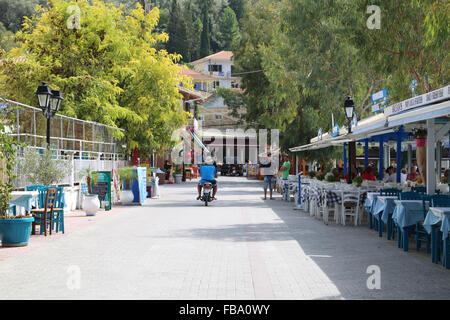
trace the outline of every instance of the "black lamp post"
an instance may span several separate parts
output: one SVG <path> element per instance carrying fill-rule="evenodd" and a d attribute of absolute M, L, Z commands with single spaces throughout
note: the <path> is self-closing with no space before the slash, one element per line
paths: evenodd
<path fill-rule="evenodd" d="M 352 119 L 353 119 L 355 106 L 351 96 L 348 96 L 344 104 L 344 108 L 346 117 L 348 121 L 348 131 L 349 135 L 352 131 L 351 130 L 351 123 Z M 351 142 L 349 143 L 348 154 L 348 183 L 351 184 L 352 182 L 352 158 L 353 152 L 355 148 L 355 142 Z"/>
<path fill-rule="evenodd" d="M 47 148 L 50 148 L 50 120 L 58 111 L 60 107 L 61 102 L 63 98 L 60 90 L 51 90 L 46 84 L 46 82 L 42 82 L 42 85 L 37 88 L 36 94 L 38 99 L 39 107 L 42 109 L 43 113 L 47 120 Z"/>

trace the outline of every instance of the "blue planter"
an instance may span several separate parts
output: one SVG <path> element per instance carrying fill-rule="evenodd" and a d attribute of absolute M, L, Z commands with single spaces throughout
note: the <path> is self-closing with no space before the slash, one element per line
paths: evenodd
<path fill-rule="evenodd" d="M 32 222 L 34 221 L 34 217 L 18 219 L 0 219 L 0 235 L 2 242 L 2 247 L 12 247 L 25 246 L 28 244 L 32 226 Z"/>

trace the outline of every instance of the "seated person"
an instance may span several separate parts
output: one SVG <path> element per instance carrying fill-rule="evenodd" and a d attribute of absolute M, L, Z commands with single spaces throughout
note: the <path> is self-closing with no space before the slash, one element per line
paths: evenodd
<path fill-rule="evenodd" d="M 406 169 L 402 169 L 401 172 L 401 183 L 404 184 L 406 183 L 407 179 L 407 173 Z"/>
<path fill-rule="evenodd" d="M 352 166 L 351 173 L 352 180 L 358 175 L 357 168 L 354 166 Z M 345 180 L 348 180 L 348 174 L 345 175 Z"/>
<path fill-rule="evenodd" d="M 339 169 L 338 167 L 338 174 L 337 179 L 338 177 L 337 181 L 344 180 L 345 180 L 344 170 L 341 166 Z"/>
<path fill-rule="evenodd" d="M 332 171 L 333 176 L 334 176 L 336 181 L 339 181 L 339 170 L 338 168 L 334 168 Z"/>
<path fill-rule="evenodd" d="M 441 179 L 441 183 L 443 183 L 448 184 L 449 182 L 449 169 L 448 169 L 446 170 L 445 171 L 443 177 Z"/>
<path fill-rule="evenodd" d="M 407 181 L 409 181 L 416 182 L 419 176 L 419 174 L 414 166 L 412 166 L 411 169 L 410 174 L 407 175 Z"/>
<path fill-rule="evenodd" d="M 211 182 L 213 187 L 213 197 L 212 195 L 213 200 L 217 200 L 215 196 L 217 192 L 217 183 L 215 179 L 215 178 L 219 177 L 218 176 L 216 168 L 213 164 L 213 160 L 209 155 L 205 160 L 205 165 L 202 165 L 199 172 L 200 173 L 201 179 L 198 185 L 198 195 L 197 200 L 200 200 L 201 196 L 202 186 L 202 184 L 207 182 Z"/>
<path fill-rule="evenodd" d="M 386 175 L 384 176 L 383 181 L 387 183 L 395 183 L 396 181 L 396 174 L 394 173 L 394 169 L 391 165 L 390 167 L 388 167 L 386 171 Z"/>
<path fill-rule="evenodd" d="M 364 180 L 375 181 L 376 179 L 375 175 L 372 174 L 372 168 L 369 164 L 369 166 L 367 166 L 363 174 L 362 175 L 362 179 Z"/>

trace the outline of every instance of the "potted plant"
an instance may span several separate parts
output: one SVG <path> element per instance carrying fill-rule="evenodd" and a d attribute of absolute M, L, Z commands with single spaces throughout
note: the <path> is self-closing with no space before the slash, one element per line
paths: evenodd
<path fill-rule="evenodd" d="M 319 174 L 316 176 L 317 180 L 322 181 L 324 180 L 324 175 L 323 174 Z"/>
<path fill-rule="evenodd" d="M 14 166 L 16 163 L 16 151 L 15 142 L 11 136 L 7 134 L 7 128 L 5 124 L 5 115 L 1 113 L 0 128 L 0 212 L 0 237 L 3 247 L 11 247 L 26 246 L 28 243 L 34 218 L 28 215 L 22 216 L 14 216 L 10 214 L 10 209 L 11 193 L 15 187 L 13 182 L 17 177 L 14 173 Z"/>
<path fill-rule="evenodd" d="M 132 189 L 132 182 L 137 178 L 137 174 L 134 167 L 124 167 L 118 170 L 118 172 L 120 181 L 123 188 L 121 191 L 120 196 L 120 202 L 123 204 L 127 204 L 132 203 L 134 199 L 134 195 Z"/>
<path fill-rule="evenodd" d="M 176 165 L 175 170 L 175 183 L 180 184 L 182 181 L 182 175 L 183 177 L 181 170 L 181 169 L 179 165 Z"/>
<path fill-rule="evenodd" d="M 86 182 L 88 187 L 88 194 L 84 195 L 82 207 L 86 213 L 86 216 L 95 216 L 97 212 L 100 208 L 100 202 L 97 194 L 93 194 L 92 189 L 92 183 L 96 183 L 98 179 L 98 172 L 94 172 L 90 167 L 84 169 L 79 172 L 80 179 L 86 178 Z"/>
<path fill-rule="evenodd" d="M 312 171 L 310 173 L 309 171 L 309 176 L 312 178 L 316 177 L 316 172 Z"/>
<path fill-rule="evenodd" d="M 327 174 L 326 181 L 330 183 L 336 182 L 336 179 L 334 175 L 330 174 L 328 176 Z"/>
<path fill-rule="evenodd" d="M 425 129 L 420 129 L 415 129 L 414 133 L 416 145 L 416 150 L 417 166 L 418 164 L 420 174 L 422 178 L 424 185 L 426 185 L 426 153 L 427 145 L 426 147 L 427 135 L 427 130 Z"/>
<path fill-rule="evenodd" d="M 353 180 L 353 184 L 354 182 L 356 186 L 359 187 L 362 185 L 363 181 L 362 177 L 358 175 L 359 176 L 356 176 Z"/>

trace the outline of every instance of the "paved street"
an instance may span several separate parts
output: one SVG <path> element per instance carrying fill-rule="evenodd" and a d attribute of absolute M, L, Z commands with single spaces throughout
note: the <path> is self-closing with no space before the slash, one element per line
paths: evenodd
<path fill-rule="evenodd" d="M 397 248 L 397 243 L 379 237 L 365 225 L 361 227 L 326 225 L 303 212 L 292 210 L 294 204 L 280 201 L 280 195 L 275 193 L 277 200 L 262 200 L 262 182 L 235 177 L 219 177 L 218 201 L 205 208 L 196 198 L 195 181 L 179 185 L 161 185 L 161 199 L 149 199 L 144 207 L 119 207 L 108 213 L 102 211 L 88 223 L 72 229 L 63 236 L 39 237 L 40 246 L 31 246 L 20 254 L 2 257 L 2 251 L 12 249 L 0 249 L 0 299 L 446 299 L 450 298 L 450 273 L 441 266 L 432 264 L 430 257 L 414 251 L 405 252 Z M 381 289 L 370 290 L 367 286 L 368 275 L 367 268 L 372 265 L 379 266 L 381 274 Z"/>

